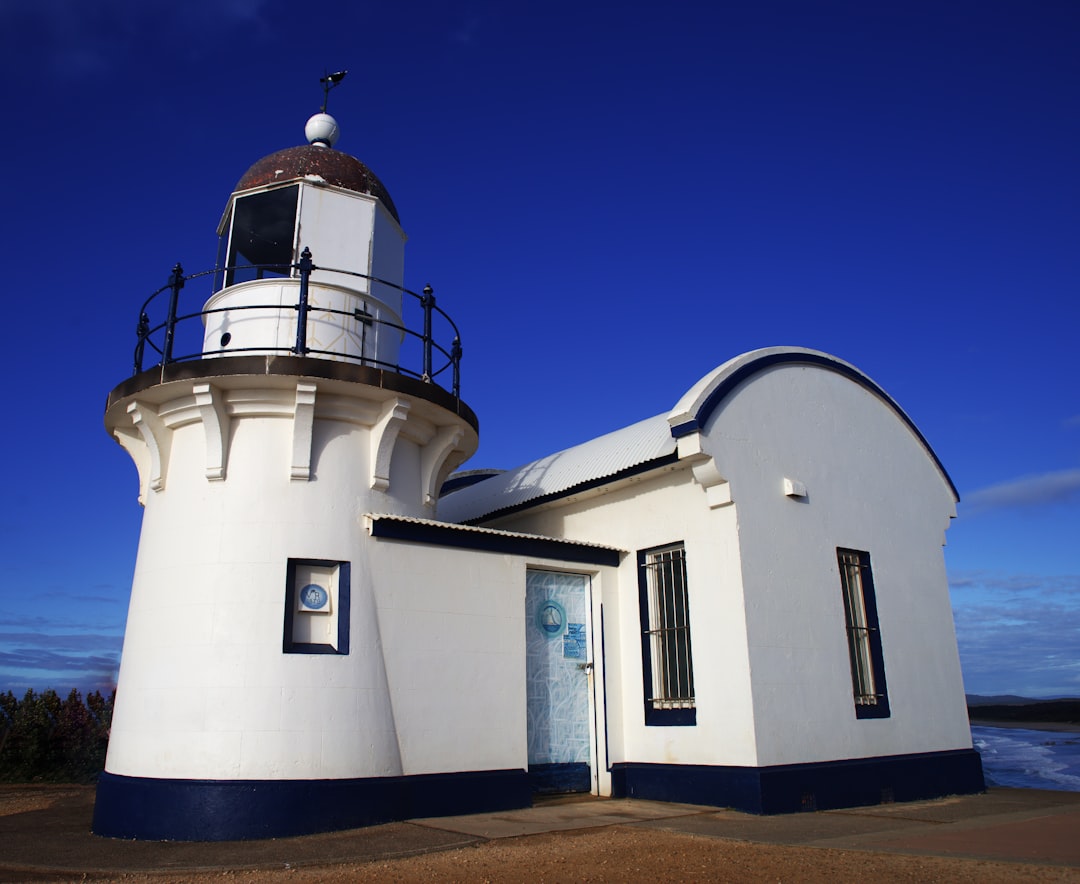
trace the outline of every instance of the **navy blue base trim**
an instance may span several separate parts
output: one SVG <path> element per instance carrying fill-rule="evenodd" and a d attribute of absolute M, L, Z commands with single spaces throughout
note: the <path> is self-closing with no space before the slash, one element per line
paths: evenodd
<path fill-rule="evenodd" d="M 530 765 L 528 769 L 532 790 L 537 793 L 590 792 L 592 784 L 591 770 L 588 763 L 580 762 L 576 763 L 558 763 Z"/>
<path fill-rule="evenodd" d="M 696 726 L 696 708 L 666 709 L 656 709 L 651 701 L 646 700 L 644 704 L 644 722 L 646 726 Z M 651 692 L 651 673 L 646 669 L 646 676 L 649 682 L 646 692 Z M 648 633 L 644 633 L 646 640 L 651 637 Z M 651 668 L 651 655 L 648 664 Z"/>
<path fill-rule="evenodd" d="M 727 807 L 756 814 L 774 814 L 872 805 L 894 801 L 914 801 L 954 794 L 972 794 L 986 790 L 979 753 L 973 749 L 759 768 L 710 766 L 615 763 L 612 769 L 613 796 Z"/>
<path fill-rule="evenodd" d="M 284 837 L 355 828 L 404 819 L 486 812 L 531 806 L 530 778 L 523 769 L 344 780 L 272 781 L 221 781 L 138 778 L 103 773 L 98 781 L 92 831 L 101 836 L 140 840 L 221 841 Z"/>

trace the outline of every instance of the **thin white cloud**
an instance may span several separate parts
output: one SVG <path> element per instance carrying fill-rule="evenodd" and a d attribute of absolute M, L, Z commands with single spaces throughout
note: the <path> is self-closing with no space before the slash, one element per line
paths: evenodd
<path fill-rule="evenodd" d="M 22 631 L 46 636 L 71 632 L 95 632 L 103 634 L 122 634 L 124 624 L 122 620 L 99 611 L 99 617 L 89 618 L 74 613 L 69 615 L 60 612 L 47 616 L 36 613 L 5 612 L 0 615 L 0 633 Z"/>
<path fill-rule="evenodd" d="M 102 671 L 115 672 L 119 663 L 119 654 L 102 653 L 82 656 L 59 653 L 42 649 L 22 649 L 13 651 L 0 651 L 0 666 L 7 670 L 28 670 L 38 672 L 46 671 L 64 674 L 74 683 L 83 680 L 88 674 L 97 675 Z"/>
<path fill-rule="evenodd" d="M 79 653 L 93 654 L 99 652 L 113 654 L 118 652 L 122 641 L 120 636 L 98 633 L 68 633 L 60 635 L 49 635 L 33 632 L 0 632 L 0 655 L 45 652 L 50 654 Z"/>
<path fill-rule="evenodd" d="M 964 496 L 967 512 L 972 513 L 996 509 L 1029 507 L 1080 501 L 1080 469 L 1068 469 L 1026 476 L 977 490 Z"/>
<path fill-rule="evenodd" d="M 58 635 L 18 632 L 0 632 L 0 692 L 9 690 L 19 694 L 30 688 L 37 690 L 52 688 L 63 694 L 74 688 L 86 692 L 97 690 L 107 691 L 113 688 L 119 666 L 122 638 L 118 635 L 79 633 Z"/>
<path fill-rule="evenodd" d="M 1016 694 L 1035 697 L 1065 695 L 1080 696 L 1080 649 L 1076 637 L 1080 632 L 1080 575 L 992 575 L 978 572 L 955 575 L 950 581 L 954 604 L 954 617 L 966 691 L 979 694 Z"/>
<path fill-rule="evenodd" d="M 53 589 L 40 593 L 41 599 L 65 602 L 71 601 L 84 604 L 121 605 L 126 605 L 127 601 L 126 595 L 104 593 L 100 594 L 89 594 L 85 592 L 75 592 L 59 589 Z M 98 584 L 93 589 L 114 589 L 111 584 Z"/>

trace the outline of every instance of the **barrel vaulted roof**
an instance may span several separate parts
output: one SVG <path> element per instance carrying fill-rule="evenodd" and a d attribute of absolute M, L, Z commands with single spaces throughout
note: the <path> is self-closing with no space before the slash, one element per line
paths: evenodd
<path fill-rule="evenodd" d="M 919 441 L 958 501 L 959 496 L 946 470 L 912 420 L 888 394 L 869 377 L 845 361 L 823 352 L 799 347 L 774 347 L 750 351 L 727 361 L 693 385 L 669 411 L 525 465 L 492 476 L 444 496 L 439 503 L 439 518 L 453 522 L 478 521 L 613 482 L 623 477 L 676 462 L 678 439 L 703 430 L 724 399 L 752 376 L 775 367 L 787 365 L 812 365 L 841 374 L 866 389 L 897 415 Z"/>

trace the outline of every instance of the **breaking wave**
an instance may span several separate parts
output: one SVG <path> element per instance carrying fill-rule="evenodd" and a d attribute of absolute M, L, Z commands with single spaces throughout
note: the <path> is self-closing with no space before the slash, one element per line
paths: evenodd
<path fill-rule="evenodd" d="M 1080 791 L 1080 732 L 1054 732 L 1016 728 L 1004 728 L 984 726 L 971 726 L 974 747 L 980 752 L 987 784 L 1007 787 L 1069 791 Z"/>

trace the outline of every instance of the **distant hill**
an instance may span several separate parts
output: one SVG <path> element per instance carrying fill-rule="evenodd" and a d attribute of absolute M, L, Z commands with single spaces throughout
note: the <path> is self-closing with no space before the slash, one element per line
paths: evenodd
<path fill-rule="evenodd" d="M 1015 705 L 1042 702 L 1045 698 L 1038 699 L 1016 695 L 981 695 L 967 694 L 966 699 L 968 707 L 991 705 Z"/>
<path fill-rule="evenodd" d="M 1072 698 L 1048 700 L 1033 700 L 1012 697 L 992 698 L 982 698 L 968 697 L 968 716 L 973 721 L 1031 723 L 1038 722 L 1080 724 L 1080 699 Z"/>

